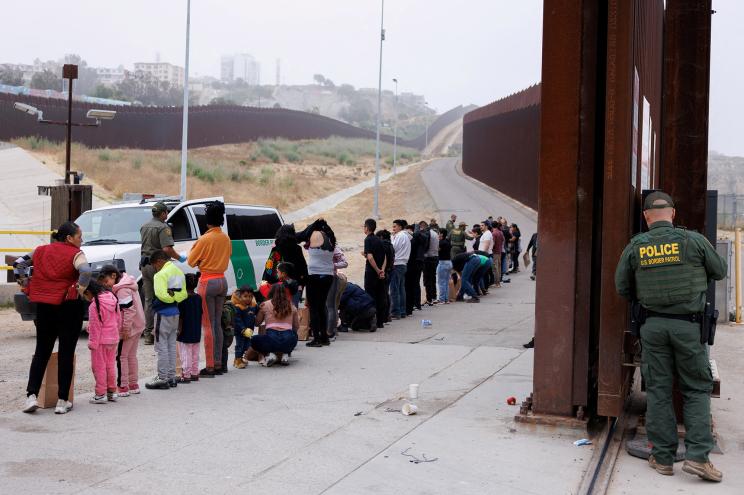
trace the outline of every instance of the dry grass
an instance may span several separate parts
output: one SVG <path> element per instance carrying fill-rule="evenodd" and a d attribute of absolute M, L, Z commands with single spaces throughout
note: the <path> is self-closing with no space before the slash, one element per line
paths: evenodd
<path fill-rule="evenodd" d="M 256 142 L 194 149 L 189 151 L 188 172 L 189 197 L 204 197 L 221 195 L 230 202 L 272 205 L 285 211 L 291 211 L 322 197 L 366 179 L 374 172 L 374 141 L 352 139 L 333 138 L 326 140 L 295 141 L 277 140 L 261 140 Z M 74 143 L 72 153 L 72 169 L 83 172 L 93 184 L 108 191 L 112 199 L 119 198 L 126 192 L 160 193 L 170 195 L 178 195 L 180 180 L 180 152 L 125 149 L 92 149 Z M 64 145 L 36 138 L 15 139 L 14 144 L 30 151 L 52 168 L 61 172 L 64 161 Z M 410 163 L 418 158 L 418 153 L 402 147 L 399 151 L 400 163 Z M 392 147 L 385 145 L 382 149 L 382 162 L 391 161 Z M 97 190 L 97 194 L 107 197 Z"/>
<path fill-rule="evenodd" d="M 411 223 L 436 217 L 437 208 L 421 178 L 420 173 L 425 164 L 420 164 L 410 168 L 396 177 L 382 183 L 380 187 L 380 212 L 381 218 L 378 222 L 378 230 L 383 229 L 391 230 L 393 219 L 402 218 Z M 362 285 L 365 262 L 361 254 L 364 240 L 363 225 L 365 219 L 370 217 L 373 207 L 373 190 L 369 189 L 345 201 L 336 207 L 322 214 L 332 228 L 349 262 L 349 267 L 344 271 L 350 280 L 358 284 Z M 295 223 L 299 231 L 315 219 L 315 218 L 307 218 Z"/>

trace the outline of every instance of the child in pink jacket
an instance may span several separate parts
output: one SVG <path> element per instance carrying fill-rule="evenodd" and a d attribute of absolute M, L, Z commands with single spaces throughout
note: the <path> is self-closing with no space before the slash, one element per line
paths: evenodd
<path fill-rule="evenodd" d="M 145 327 L 145 316 L 136 280 L 130 275 L 122 273 L 120 281 L 114 285 L 113 291 L 119 301 L 122 317 L 122 323 L 120 331 L 120 337 L 122 342 L 120 354 L 120 383 L 117 396 L 122 397 L 140 393 L 138 382 L 138 363 L 137 354 L 139 339 Z"/>
<path fill-rule="evenodd" d="M 88 330 L 89 335 L 88 346 L 91 352 L 92 369 L 95 380 L 95 395 L 89 402 L 96 404 L 103 404 L 117 401 L 116 386 L 116 355 L 122 318 L 117 298 L 113 293 L 97 282 L 91 282 L 83 294 L 90 303 L 89 309 Z"/>

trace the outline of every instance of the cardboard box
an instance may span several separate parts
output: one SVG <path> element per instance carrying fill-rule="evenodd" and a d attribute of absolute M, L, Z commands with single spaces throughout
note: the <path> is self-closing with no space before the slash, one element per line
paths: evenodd
<path fill-rule="evenodd" d="M 49 359 L 41 386 L 38 398 L 38 403 L 41 408 L 51 408 L 56 406 L 58 399 L 58 352 L 53 352 Z M 74 403 L 74 388 L 75 378 L 76 356 L 73 359 L 73 371 L 68 400 Z"/>
<path fill-rule="evenodd" d="M 309 308 L 305 307 L 298 308 L 299 315 L 299 319 L 298 340 L 305 341 L 309 339 L 310 330 L 309 326 L 310 318 L 309 312 Z"/>

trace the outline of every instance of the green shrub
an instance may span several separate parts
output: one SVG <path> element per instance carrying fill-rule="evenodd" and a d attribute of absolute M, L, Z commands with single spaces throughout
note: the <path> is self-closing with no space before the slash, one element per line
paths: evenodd
<path fill-rule="evenodd" d="M 290 162 L 291 163 L 302 163 L 303 159 L 301 155 L 296 151 L 292 150 L 285 152 L 284 156 L 286 160 Z"/>
<path fill-rule="evenodd" d="M 111 160 L 111 155 L 108 149 L 101 151 L 98 155 L 98 159 L 105 162 Z"/>

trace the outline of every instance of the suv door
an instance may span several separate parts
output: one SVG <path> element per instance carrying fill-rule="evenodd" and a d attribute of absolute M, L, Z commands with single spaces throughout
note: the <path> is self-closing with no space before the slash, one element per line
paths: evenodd
<path fill-rule="evenodd" d="M 227 227 L 228 233 L 231 237 L 233 250 L 232 263 L 237 287 L 244 285 L 249 285 L 255 289 L 263 274 L 265 263 L 269 256 L 275 235 L 282 223 L 277 211 L 273 209 L 239 205 L 226 205 Z"/>

